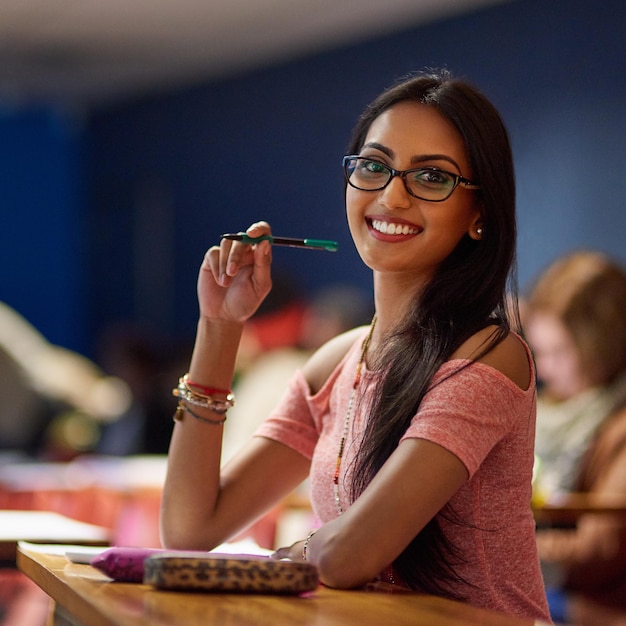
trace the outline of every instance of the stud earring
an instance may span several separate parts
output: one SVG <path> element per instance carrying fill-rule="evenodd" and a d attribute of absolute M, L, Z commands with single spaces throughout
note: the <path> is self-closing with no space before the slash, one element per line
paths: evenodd
<path fill-rule="evenodd" d="M 476 230 L 476 232 L 479 238 L 482 237 L 483 232 L 483 228 L 482 227 L 478 227 Z"/>

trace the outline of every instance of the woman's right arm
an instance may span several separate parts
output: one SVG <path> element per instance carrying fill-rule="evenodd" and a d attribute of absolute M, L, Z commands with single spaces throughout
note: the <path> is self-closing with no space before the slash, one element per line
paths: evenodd
<path fill-rule="evenodd" d="M 295 487 L 307 474 L 308 460 L 282 444 L 259 438 L 254 439 L 243 453 L 220 473 L 220 458 L 223 426 L 198 420 L 185 411 L 181 420 L 176 422 L 170 446 L 161 510 L 161 537 L 164 547 L 187 549 L 211 549 L 259 517 L 282 494 Z M 206 254 L 198 277 L 198 295 L 200 311 L 196 340 L 189 370 L 189 380 L 204 386 L 220 389 L 230 389 L 235 368 L 235 361 L 244 323 L 256 310 L 271 288 L 271 247 L 268 241 L 252 246 L 222 239 L 221 245 L 212 247 Z M 222 416 L 206 408 L 193 405 L 192 410 L 206 420 L 219 421 Z M 251 237 L 270 233 L 269 224 L 260 221 L 246 231 Z"/>

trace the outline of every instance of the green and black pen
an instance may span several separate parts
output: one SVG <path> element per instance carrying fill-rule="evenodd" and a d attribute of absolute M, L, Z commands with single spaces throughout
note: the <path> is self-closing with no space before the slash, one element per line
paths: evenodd
<path fill-rule="evenodd" d="M 221 238 L 236 241 L 240 241 L 247 244 L 255 244 L 265 240 L 269 241 L 273 245 L 320 250 L 324 250 L 334 252 L 338 250 L 338 243 L 334 241 L 314 239 L 303 239 L 265 235 L 258 237 L 250 237 L 244 233 L 222 234 Z"/>

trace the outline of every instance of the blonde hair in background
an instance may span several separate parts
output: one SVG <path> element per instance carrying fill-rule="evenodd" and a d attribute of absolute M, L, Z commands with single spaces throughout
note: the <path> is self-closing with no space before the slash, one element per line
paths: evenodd
<path fill-rule="evenodd" d="M 626 371 L 626 270 L 606 255 L 592 251 L 578 251 L 558 259 L 537 280 L 528 298 L 528 314 L 539 312 L 555 315 L 564 325 L 570 334 L 581 358 L 581 365 L 586 375 L 594 385 L 604 385 L 610 383 L 621 373 Z"/>

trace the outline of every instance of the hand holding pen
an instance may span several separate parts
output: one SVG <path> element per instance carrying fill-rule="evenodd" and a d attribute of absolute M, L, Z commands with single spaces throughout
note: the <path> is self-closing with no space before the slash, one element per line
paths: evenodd
<path fill-rule="evenodd" d="M 271 288 L 271 278 L 270 271 L 272 246 L 283 246 L 316 250 L 337 251 L 337 243 L 333 241 L 313 239 L 301 239 L 273 236 L 267 222 L 257 222 L 248 228 L 246 232 L 230 233 L 223 235 L 219 246 L 214 246 L 207 252 L 198 283 L 198 292 L 202 313 L 208 317 L 243 321 L 256 310 Z"/>

